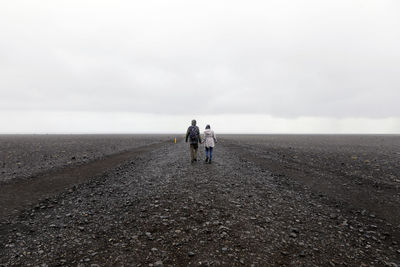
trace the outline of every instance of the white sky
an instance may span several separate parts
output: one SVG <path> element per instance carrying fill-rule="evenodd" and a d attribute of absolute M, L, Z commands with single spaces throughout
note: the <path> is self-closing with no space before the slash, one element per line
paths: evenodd
<path fill-rule="evenodd" d="M 0 133 L 107 132 L 184 132 L 192 118 L 196 118 L 202 128 L 209 123 L 218 132 L 249 133 L 400 133 L 400 2 L 379 0 L 289 1 L 111 1 L 28 1 L 6 0 L 0 3 Z"/>

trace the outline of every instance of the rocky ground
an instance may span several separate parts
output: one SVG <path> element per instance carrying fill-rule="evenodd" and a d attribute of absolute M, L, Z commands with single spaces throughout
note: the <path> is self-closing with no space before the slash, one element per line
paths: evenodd
<path fill-rule="evenodd" d="M 86 135 L 0 135 L 0 182 L 9 181 L 13 179 L 28 178 L 34 175 L 65 167 L 88 163 L 94 159 L 98 159 L 111 154 L 117 153 L 164 140 L 171 136 L 161 135 L 98 135 L 88 134 Z"/>
<path fill-rule="evenodd" d="M 315 147 L 299 142 L 277 140 L 273 141 L 264 138 L 223 136 L 217 145 L 213 164 L 205 164 L 201 161 L 194 164 L 189 163 L 189 151 L 186 143 L 161 143 L 139 153 L 100 174 L 81 181 L 28 206 L 22 206 L 0 218 L 0 266 L 222 266 L 398 266 L 400 262 L 400 227 L 398 223 L 399 205 L 391 207 L 392 214 L 375 212 L 377 208 L 398 204 L 399 188 L 396 180 L 399 176 L 398 161 L 389 158 L 391 169 L 382 167 L 381 176 L 367 176 L 368 168 L 357 168 L 361 173 L 347 177 L 344 173 L 352 171 L 355 159 L 366 150 L 380 160 L 378 150 L 359 143 L 353 149 L 349 159 L 338 145 L 325 145 L 336 141 L 322 137 L 323 143 L 314 142 Z M 357 185 L 362 192 L 370 190 L 369 194 L 378 204 L 374 206 L 352 197 Z M 394 153 L 400 142 L 397 137 L 390 151 Z M 323 164 L 329 155 L 335 163 Z M 377 180 L 378 188 L 368 181 Z M 335 172 L 335 164 L 341 166 L 345 165 Z M 343 186 L 344 178 L 351 179 Z M 384 151 L 386 146 L 378 144 Z M 330 186 L 316 186 L 326 183 Z M 294 149 L 297 153 L 287 153 Z"/>

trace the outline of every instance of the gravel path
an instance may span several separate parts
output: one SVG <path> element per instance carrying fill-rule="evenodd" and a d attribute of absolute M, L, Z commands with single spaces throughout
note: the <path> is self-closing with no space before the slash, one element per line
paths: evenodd
<path fill-rule="evenodd" d="M 64 134 L 56 135 L 0 135 L 0 183 L 12 181 L 30 177 L 51 171 L 87 163 L 114 154 L 116 154 L 136 148 L 165 140 L 171 140 L 172 136 L 164 135 L 116 134 L 109 135 L 105 134 L 80 134 L 68 135 Z"/>
<path fill-rule="evenodd" d="M 339 205 L 328 197 L 319 194 L 290 177 L 278 176 L 263 168 L 224 144 L 223 138 L 215 151 L 215 160 L 211 165 L 200 162 L 190 165 L 188 145 L 182 142 L 175 144 L 164 144 L 158 148 L 135 155 L 128 161 L 107 171 L 103 174 L 46 199 L 16 215 L 0 219 L 0 266 L 209 266 L 396 266 L 400 264 L 399 227 L 366 212 L 354 212 Z"/>

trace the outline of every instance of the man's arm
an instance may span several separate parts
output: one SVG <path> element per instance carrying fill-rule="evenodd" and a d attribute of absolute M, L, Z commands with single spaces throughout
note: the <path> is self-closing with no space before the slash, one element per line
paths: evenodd
<path fill-rule="evenodd" d="M 188 140 L 189 133 L 190 127 L 187 129 L 186 137 L 185 138 L 185 142 L 189 141 Z"/>
<path fill-rule="evenodd" d="M 202 144 L 201 135 L 200 136 L 200 131 L 199 127 L 197 127 L 198 135 L 198 141 L 201 145 Z"/>

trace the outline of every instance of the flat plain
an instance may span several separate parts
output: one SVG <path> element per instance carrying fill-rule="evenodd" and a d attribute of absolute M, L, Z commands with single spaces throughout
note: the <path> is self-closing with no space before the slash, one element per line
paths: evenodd
<path fill-rule="evenodd" d="M 27 178 L 40 173 L 69 166 L 75 164 L 83 164 L 102 157 L 164 140 L 167 137 L 163 135 L 131 135 L 127 134 L 111 135 L 100 134 L 96 135 L 90 134 L 83 135 L 61 134 L 59 135 L 0 135 L 0 182 L 7 181 L 17 178 Z"/>
<path fill-rule="evenodd" d="M 202 145 L 198 162 L 191 164 L 189 160 L 189 150 L 181 135 L 121 135 L 51 136 L 0 136 L 2 174 L 0 188 L 0 266 L 398 266 L 400 262 L 400 135 L 220 135 L 212 164 L 205 164 Z M 172 141 L 178 136 L 177 145 Z"/>

